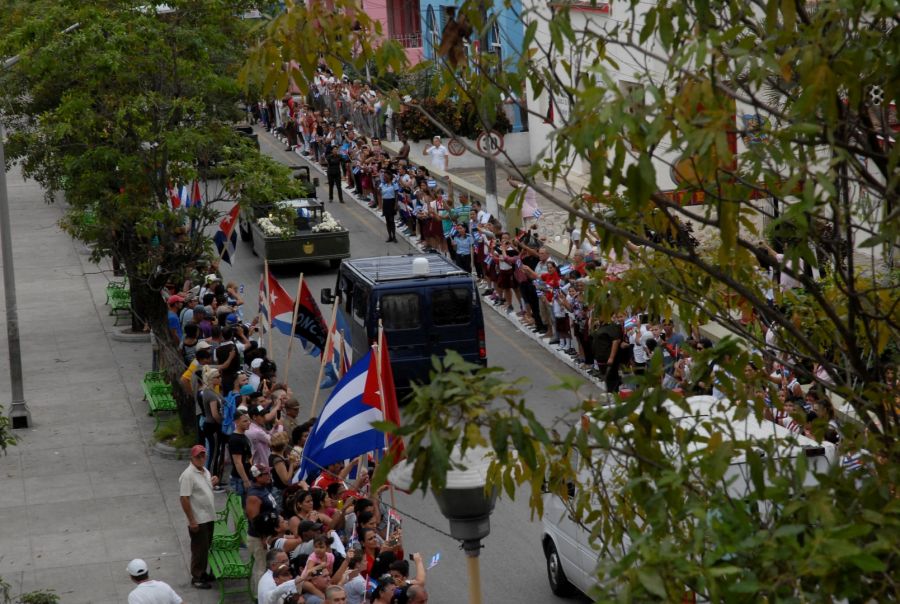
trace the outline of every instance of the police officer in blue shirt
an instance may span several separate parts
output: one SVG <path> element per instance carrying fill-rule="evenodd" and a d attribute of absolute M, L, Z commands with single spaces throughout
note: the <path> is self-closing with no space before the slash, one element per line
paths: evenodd
<path fill-rule="evenodd" d="M 397 242 L 396 237 L 396 228 L 395 217 L 397 209 L 397 197 L 399 193 L 399 188 L 394 181 L 394 177 L 392 172 L 388 170 L 384 170 L 381 174 L 380 194 L 382 201 L 382 211 L 385 218 L 388 237 L 387 242 Z"/>
<path fill-rule="evenodd" d="M 455 225 L 455 231 L 451 239 L 455 249 L 455 259 L 458 266 L 467 272 L 471 272 L 471 261 L 474 243 L 474 238 L 469 234 L 465 224 L 459 223 Z"/>

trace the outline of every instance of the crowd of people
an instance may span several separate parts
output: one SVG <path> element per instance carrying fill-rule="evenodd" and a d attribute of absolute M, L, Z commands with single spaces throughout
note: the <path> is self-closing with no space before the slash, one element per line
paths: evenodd
<path fill-rule="evenodd" d="M 259 103 L 253 110 L 267 128 L 280 131 L 288 140 L 288 147 L 321 164 L 328 177 L 330 202 L 336 193 L 343 202 L 342 184 L 384 215 L 388 242 L 395 242 L 398 229 L 425 249 L 445 254 L 464 270 L 475 273 L 487 302 L 502 307 L 508 315 L 544 338 L 605 384 L 608 393 L 628 389 L 627 375 L 641 375 L 657 349 L 665 361 L 664 387 L 717 394 L 714 382 L 717 366 L 709 367 L 710 379 L 699 383 L 690 380 L 695 355 L 713 344 L 696 333 L 680 334 L 672 322 L 654 320 L 638 312 L 617 314 L 608 320 L 595 316 L 585 299 L 585 286 L 598 274 L 613 281 L 631 267 L 631 257 L 639 249 L 629 243 L 618 256 L 613 252 L 602 257 L 597 251 L 597 233 L 570 225 L 565 231 L 570 246 L 564 260 L 553 259 L 546 243 L 550 233 L 540 232 L 538 218 L 525 218 L 525 228 L 509 231 L 478 201 L 440 185 L 429 170 L 448 170 L 450 153 L 437 135 L 422 150 L 430 165 L 415 165 L 409 158 L 410 147 L 402 132 L 397 133 L 402 144 L 397 154 L 388 154 L 380 140 L 392 116 L 379 94 L 361 81 L 339 80 L 322 68 L 306 101 L 286 95 L 282 102 Z M 814 418 L 824 418 L 836 427 L 835 413 L 827 397 L 817 389 L 804 396 L 784 363 L 771 362 L 758 370 L 781 384 L 782 398 L 790 405 L 796 402 L 811 418 L 805 424 L 784 418 L 783 411 L 771 417 L 792 429 L 802 425 L 807 433 Z M 510 179 L 511 186 L 525 188 L 524 208 L 536 208 L 534 191 Z M 373 116 L 362 132 L 349 116 Z M 790 275 L 783 272 L 780 286 L 791 287 Z M 328 98 L 338 117 L 320 100 Z M 523 216 L 539 216 L 540 212 L 526 211 Z"/>
<path fill-rule="evenodd" d="M 162 293 L 168 308 L 168 328 L 187 366 L 180 385 L 195 402 L 197 443 L 180 481 L 181 502 L 190 530 L 192 584 L 199 589 L 211 588 L 207 561 L 216 515 L 213 496 L 227 487 L 240 498 L 248 521 L 247 551 L 253 558 L 252 588 L 259 603 L 427 602 L 426 571 L 419 553 L 406 559 L 400 520 L 368 485 L 375 461 L 367 456 L 324 468 L 299 481 L 297 474 L 304 444 L 316 419 L 301 420 L 299 403 L 256 336 L 257 323 L 244 321 L 241 289 L 211 273 L 168 288 Z M 694 359 L 713 343 L 696 333 L 682 333 L 675 323 L 636 312 L 600 317 L 586 301 L 586 288 L 595 278 L 614 280 L 629 269 L 637 248 L 629 244 L 618 256 L 598 254 L 596 233 L 568 227 L 569 250 L 563 260 L 553 259 L 538 218 L 526 219 L 524 227 L 511 232 L 477 200 L 441 186 L 429 170 L 447 170 L 449 154 L 438 136 L 422 149 L 431 165 L 417 165 L 409 160 L 410 146 L 400 133 L 400 152 L 389 154 L 378 136 L 365 136 L 345 115 L 333 116 L 328 107 L 317 107 L 314 100 L 326 94 L 373 116 L 375 126 L 386 124 L 389 114 L 376 93 L 360 82 L 338 82 L 323 70 L 307 101 L 292 97 L 252 105 L 249 112 L 267 129 L 281 132 L 289 147 L 321 165 L 328 177 L 329 202 L 342 201 L 345 187 L 384 216 L 388 243 L 401 231 L 425 249 L 444 254 L 477 279 L 486 302 L 502 307 L 510 318 L 543 337 L 604 384 L 608 392 L 629 393 L 631 376 L 642 376 L 656 355 L 662 356 L 664 388 L 724 398 L 730 376 L 722 366 L 711 365 L 698 382 Z M 826 441 L 839 442 L 841 430 L 828 397 L 816 388 L 804 388 L 790 370 L 790 359 L 747 370 L 761 373 L 775 386 L 761 393 L 769 404 L 768 418 L 795 432 L 822 439 L 822 423 Z M 509 182 L 524 189 L 525 204 L 535 205 L 534 192 L 521 183 Z M 135 560 L 136 575 L 146 581 L 146 566 Z M 776 329 L 771 327 L 773 350 Z"/>
<path fill-rule="evenodd" d="M 169 341 L 175 342 L 186 366 L 179 385 L 195 404 L 197 444 L 190 450 L 190 463 L 179 478 L 179 494 L 191 541 L 191 583 L 197 589 L 209 589 L 213 580 L 208 563 L 217 511 L 216 494 L 227 491 L 239 497 L 247 520 L 247 555 L 253 558 L 251 587 L 258 604 L 292 603 L 426 603 L 425 568 L 418 552 L 406 559 L 400 519 L 381 499 L 384 489 L 372 492 L 368 486 L 376 461 L 368 456 L 316 470 L 301 480 L 297 473 L 303 449 L 316 418 L 300 418 L 300 404 L 287 384 L 279 380 L 278 369 L 258 337 L 257 320 L 245 321 L 240 286 L 223 282 L 217 274 L 194 271 L 184 284 L 168 284 L 161 293 L 167 307 Z M 137 586 L 129 602 L 181 602 L 164 582 L 150 580 L 144 561 L 136 560 L 127 569 Z"/>

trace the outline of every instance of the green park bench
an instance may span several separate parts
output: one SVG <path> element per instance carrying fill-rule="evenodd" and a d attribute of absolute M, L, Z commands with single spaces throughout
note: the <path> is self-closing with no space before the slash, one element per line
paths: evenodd
<path fill-rule="evenodd" d="M 244 562 L 240 555 L 240 549 L 211 549 L 209 555 L 209 562 L 212 573 L 219 586 L 220 595 L 219 604 L 224 604 L 226 595 L 235 594 L 247 594 L 253 600 L 250 582 L 253 564 L 253 556 L 251 555 L 249 560 Z M 246 585 L 236 589 L 225 591 L 225 581 L 232 581 L 239 580 L 245 581 Z"/>
<path fill-rule="evenodd" d="M 220 593 L 219 604 L 223 603 L 226 595 L 247 593 L 252 598 L 252 592 L 250 582 L 253 564 L 253 556 L 246 563 L 240 556 L 240 545 L 246 541 L 247 520 L 240 496 L 232 493 L 227 498 L 225 508 L 218 512 L 218 517 L 214 525 L 214 532 L 209 557 L 209 562 L 213 576 L 218 584 Z M 245 581 L 247 585 L 226 592 L 225 581 Z"/>
<path fill-rule="evenodd" d="M 109 314 L 115 316 L 114 325 L 118 325 L 118 321 L 123 315 L 127 318 L 131 312 L 131 296 L 127 281 L 119 282 L 111 282 L 106 286 L 107 303 L 110 307 Z"/>
<path fill-rule="evenodd" d="M 159 428 L 160 420 L 159 413 L 163 411 L 169 411 L 174 412 L 177 408 L 177 403 L 172 393 L 172 389 L 159 372 L 148 372 L 142 381 L 142 387 L 144 394 L 144 399 L 149 403 L 148 415 L 155 417 L 156 421 L 154 431 Z"/>
<path fill-rule="evenodd" d="M 247 526 L 247 522 L 244 510 L 242 508 L 241 497 L 231 492 L 228 496 L 224 510 L 218 511 L 218 517 L 214 525 L 214 532 L 212 542 L 212 549 L 236 549 L 245 541 Z"/>
<path fill-rule="evenodd" d="M 129 290 L 128 282 L 127 278 L 120 281 L 109 281 L 106 286 L 106 300 L 105 304 L 109 305 L 112 299 L 118 296 L 122 296 L 124 292 L 128 292 Z"/>

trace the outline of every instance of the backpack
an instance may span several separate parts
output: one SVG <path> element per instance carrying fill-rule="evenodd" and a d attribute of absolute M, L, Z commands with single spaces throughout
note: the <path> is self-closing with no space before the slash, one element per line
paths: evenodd
<path fill-rule="evenodd" d="M 224 403 L 221 410 L 222 416 L 222 422 L 221 429 L 223 434 L 230 435 L 234 432 L 235 427 L 234 418 L 237 404 L 236 403 L 239 394 L 236 392 L 230 392 L 224 398 Z"/>

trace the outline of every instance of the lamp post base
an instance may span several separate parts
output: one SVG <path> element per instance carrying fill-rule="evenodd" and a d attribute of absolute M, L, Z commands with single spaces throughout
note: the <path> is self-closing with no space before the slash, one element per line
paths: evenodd
<path fill-rule="evenodd" d="M 11 403 L 9 414 L 11 426 L 14 429 L 27 429 L 31 427 L 32 423 L 31 414 L 25 401 Z"/>

